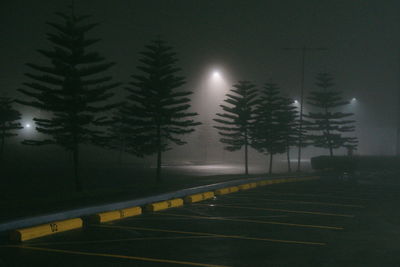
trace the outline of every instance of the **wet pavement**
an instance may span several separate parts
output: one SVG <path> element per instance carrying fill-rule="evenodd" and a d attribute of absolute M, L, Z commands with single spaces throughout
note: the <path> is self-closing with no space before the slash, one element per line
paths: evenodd
<path fill-rule="evenodd" d="M 109 223 L 87 225 L 84 229 L 71 231 L 19 244 L 4 243 L 0 248 L 0 266 L 64 266 L 396 266 L 400 261 L 400 255 L 397 247 L 400 230 L 397 213 L 393 208 L 398 200 L 394 190 L 363 185 L 333 181 L 308 181 L 293 183 L 271 185 L 216 197 L 214 199 L 159 212 L 149 213 Z"/>

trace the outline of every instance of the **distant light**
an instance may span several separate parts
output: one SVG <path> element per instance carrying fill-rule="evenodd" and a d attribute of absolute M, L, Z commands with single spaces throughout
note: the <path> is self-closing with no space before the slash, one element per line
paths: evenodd
<path fill-rule="evenodd" d="M 25 128 L 30 128 L 31 126 L 29 123 L 25 125 Z"/>
<path fill-rule="evenodd" d="M 298 100 L 294 100 L 294 103 L 297 104 L 299 103 Z"/>
<path fill-rule="evenodd" d="M 352 98 L 351 101 L 354 102 L 358 100 L 356 98 Z"/>

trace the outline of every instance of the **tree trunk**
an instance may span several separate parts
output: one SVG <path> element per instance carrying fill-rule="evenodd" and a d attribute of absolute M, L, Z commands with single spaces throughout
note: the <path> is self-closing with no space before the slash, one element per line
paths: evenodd
<path fill-rule="evenodd" d="M 287 157 L 288 169 L 288 173 L 291 173 L 291 169 L 290 158 L 290 146 L 287 145 Z"/>
<path fill-rule="evenodd" d="M 161 148 L 159 147 L 157 154 L 157 161 L 156 178 L 157 182 L 161 182 L 162 181 L 161 174 Z"/>
<path fill-rule="evenodd" d="M 4 131 L 3 134 L 1 137 L 0 152 L 0 163 L 2 162 L 3 158 L 4 146 L 5 140 Z"/>
<path fill-rule="evenodd" d="M 2 162 L 3 158 L 4 147 L 5 141 L 5 126 L 6 125 L 2 124 L 1 135 L 0 151 L 0 163 Z"/>
<path fill-rule="evenodd" d="M 76 190 L 79 192 L 81 192 L 83 188 L 82 186 L 82 182 L 80 178 L 79 171 L 79 146 L 77 145 L 75 145 L 73 152 L 73 163 L 75 182 Z"/>
<path fill-rule="evenodd" d="M 245 175 L 248 175 L 248 147 L 246 143 L 245 146 Z"/>
<path fill-rule="evenodd" d="M 273 159 L 273 155 L 271 152 L 270 156 L 269 169 L 269 175 L 273 174 L 272 173 L 272 167 Z"/>
<path fill-rule="evenodd" d="M 333 153 L 332 142 L 329 127 L 330 129 L 330 123 L 328 119 L 326 119 L 326 129 L 328 141 L 328 144 L 330 155 L 331 158 L 333 155 Z M 327 116 L 328 110 L 326 106 L 325 109 L 325 116 Z"/>
<path fill-rule="evenodd" d="M 245 133 L 245 175 L 248 175 L 248 145 L 247 130 Z"/>
<path fill-rule="evenodd" d="M 161 158 L 162 154 L 161 139 L 161 132 L 160 125 L 157 125 L 157 159 L 156 176 L 156 180 L 157 182 L 161 182 L 162 181 L 161 174 Z"/>

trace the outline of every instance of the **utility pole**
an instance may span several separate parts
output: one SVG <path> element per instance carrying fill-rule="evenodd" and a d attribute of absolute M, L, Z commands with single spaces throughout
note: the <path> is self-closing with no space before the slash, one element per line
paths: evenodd
<path fill-rule="evenodd" d="M 300 105 L 299 124 L 298 145 L 298 157 L 297 172 L 300 172 L 301 168 L 301 150 L 303 143 L 303 132 L 302 134 L 303 128 L 303 114 L 304 96 L 304 92 L 305 70 L 305 66 L 306 52 L 309 51 L 323 51 L 327 50 L 327 48 L 321 47 L 308 47 L 305 46 L 301 47 L 292 47 L 284 48 L 284 50 L 292 50 L 301 51 L 301 74 L 300 95 Z"/>

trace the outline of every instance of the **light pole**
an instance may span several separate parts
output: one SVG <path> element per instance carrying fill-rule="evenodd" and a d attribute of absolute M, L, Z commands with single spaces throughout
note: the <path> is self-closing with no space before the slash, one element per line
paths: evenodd
<path fill-rule="evenodd" d="M 303 115 L 304 95 L 304 91 L 305 69 L 305 62 L 306 52 L 309 51 L 323 51 L 327 50 L 327 48 L 319 47 L 308 47 L 304 46 L 302 47 L 292 47 L 284 48 L 284 50 L 299 50 L 302 52 L 301 63 L 301 74 L 300 95 L 300 105 L 299 124 L 298 145 L 298 159 L 297 172 L 300 172 L 301 168 L 301 148 L 303 144 L 303 132 L 302 134 L 303 128 L 302 130 L 303 124 Z"/>
<path fill-rule="evenodd" d="M 205 119 L 206 123 L 205 124 L 207 131 L 209 135 L 209 140 L 210 144 L 206 144 L 205 147 L 207 160 L 216 156 L 218 157 L 219 153 L 215 153 L 217 148 L 219 148 L 220 144 L 218 136 L 216 130 L 212 129 L 214 124 L 213 118 L 214 120 L 216 113 L 222 112 L 220 105 L 222 104 L 226 94 L 229 90 L 228 80 L 225 73 L 222 69 L 214 68 L 208 74 L 207 82 L 206 87 L 206 93 L 203 98 L 204 104 L 203 108 L 204 108 Z M 225 151 L 223 148 L 221 155 L 224 159 Z"/>

